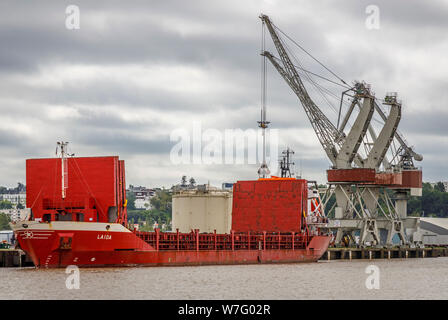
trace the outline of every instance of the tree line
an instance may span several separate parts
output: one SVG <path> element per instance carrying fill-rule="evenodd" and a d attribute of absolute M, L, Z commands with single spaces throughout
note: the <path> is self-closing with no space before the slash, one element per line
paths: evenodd
<path fill-rule="evenodd" d="M 9 230 L 11 229 L 9 225 L 10 220 L 9 216 L 3 213 L 0 213 L 0 230 Z"/>
<path fill-rule="evenodd" d="M 130 224 L 138 223 L 140 226 L 140 230 L 145 231 L 153 231 L 153 227 L 154 223 L 158 223 L 160 229 L 164 223 L 166 227 L 161 231 L 168 231 L 172 218 L 172 196 L 170 190 L 163 189 L 156 192 L 156 195 L 150 199 L 151 209 L 143 210 L 137 210 L 135 207 L 135 196 L 131 191 L 127 195 L 128 205 L 127 203 L 128 215 L 128 220 Z"/>
<path fill-rule="evenodd" d="M 18 203 L 15 207 L 10 201 L 6 200 L 1 200 L 0 203 L 0 209 L 23 209 L 25 208 L 23 204 L 22 203 Z"/>
<path fill-rule="evenodd" d="M 0 194 L 14 194 L 21 193 L 26 191 L 26 186 L 23 184 L 19 182 L 18 183 L 17 187 L 13 188 L 8 188 L 4 186 L 0 186 Z"/>
<path fill-rule="evenodd" d="M 438 182 L 433 186 L 429 183 L 423 183 L 422 196 L 420 197 L 411 197 L 408 203 L 408 215 L 416 216 L 435 217 L 448 217 L 448 194 L 446 191 L 442 182 Z"/>

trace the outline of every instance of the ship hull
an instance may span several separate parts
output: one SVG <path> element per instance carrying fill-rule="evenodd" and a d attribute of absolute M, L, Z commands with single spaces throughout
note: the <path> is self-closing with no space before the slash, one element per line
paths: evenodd
<path fill-rule="evenodd" d="M 330 240 L 329 236 L 314 236 L 305 248 L 290 249 L 244 250 L 157 250 L 130 231 L 118 224 L 66 222 L 41 223 L 27 222 L 14 227 L 15 234 L 22 249 L 29 254 L 37 267 L 51 268 L 75 265 L 82 267 L 143 266 L 184 266 L 207 265 L 253 264 L 266 263 L 284 263 L 313 262 L 318 260 L 327 249 Z"/>

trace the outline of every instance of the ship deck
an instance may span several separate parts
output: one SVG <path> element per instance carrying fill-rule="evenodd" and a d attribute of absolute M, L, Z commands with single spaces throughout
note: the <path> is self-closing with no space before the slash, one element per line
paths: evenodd
<path fill-rule="evenodd" d="M 312 237 L 305 233 L 296 233 L 292 232 L 288 233 L 256 232 L 232 232 L 228 234 L 206 233 L 200 233 L 196 230 L 189 233 L 171 232 L 160 232 L 157 228 L 155 232 L 133 231 L 136 235 L 157 250 L 194 250 L 198 251 L 207 250 L 216 250 L 220 251 L 231 250 L 286 250 L 303 249 L 307 247 Z"/>

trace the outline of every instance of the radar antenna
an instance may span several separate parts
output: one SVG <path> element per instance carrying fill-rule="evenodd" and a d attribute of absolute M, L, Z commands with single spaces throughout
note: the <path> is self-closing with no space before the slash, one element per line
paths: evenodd
<path fill-rule="evenodd" d="M 283 178 L 287 177 L 291 177 L 291 173 L 290 166 L 295 164 L 293 163 L 295 162 L 290 162 L 290 155 L 294 154 L 294 151 L 292 150 L 288 147 L 287 149 L 282 152 L 282 158 L 280 161 L 281 177 Z"/>

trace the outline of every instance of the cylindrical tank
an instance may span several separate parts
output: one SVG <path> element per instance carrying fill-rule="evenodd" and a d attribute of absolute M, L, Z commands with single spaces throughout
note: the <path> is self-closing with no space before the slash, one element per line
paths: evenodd
<path fill-rule="evenodd" d="M 229 233 L 231 229 L 231 225 L 232 219 L 231 215 L 232 211 L 232 192 L 221 190 L 183 190 L 173 194 L 172 201 L 172 210 L 173 214 L 172 219 L 172 231 L 179 229 L 180 232 L 189 232 L 195 229 L 199 229 L 199 232 L 214 232 L 215 229 L 217 233 Z"/>

